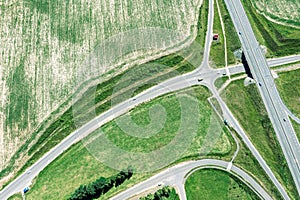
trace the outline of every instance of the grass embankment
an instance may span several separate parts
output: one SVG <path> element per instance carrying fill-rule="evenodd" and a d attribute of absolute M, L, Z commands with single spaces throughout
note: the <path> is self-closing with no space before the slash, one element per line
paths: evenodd
<path fill-rule="evenodd" d="M 226 91 L 222 94 L 227 96 L 225 100 L 228 106 L 241 124 L 246 132 L 248 136 L 256 148 L 260 153 L 275 175 L 280 182 L 286 189 L 288 193 L 293 199 L 297 199 L 298 196 L 297 191 L 284 156 L 271 123 L 269 119 L 263 103 L 260 96 L 258 91 L 255 85 L 249 85 L 248 87 L 244 87 L 243 80 L 239 80 L 231 83 L 225 90 Z"/>
<path fill-rule="evenodd" d="M 95 159 L 83 145 L 82 143 L 77 143 L 59 157 L 42 171 L 34 182 L 32 188 L 27 194 L 27 199 L 66 199 L 79 185 L 91 182 L 101 176 L 107 177 L 117 173 L 117 171 L 112 169 Z M 180 107 L 178 100 L 174 94 L 168 94 L 138 106 L 130 112 L 132 120 L 137 124 L 147 125 L 150 119 L 147 114 L 151 105 L 160 105 L 164 107 L 167 114 L 167 118 L 163 127 L 160 131 L 151 137 L 143 139 L 131 137 L 117 126 L 115 120 L 103 126 L 102 131 L 109 140 L 121 148 L 131 152 L 148 152 L 168 144 L 175 136 L 179 126 L 181 116 L 179 111 Z M 200 121 L 198 130 L 193 139 L 191 145 L 183 155 L 181 155 L 180 160 L 187 159 L 199 158 L 208 127 L 210 123 L 209 117 L 213 112 L 209 104 L 206 99 L 210 94 L 204 87 L 193 87 L 194 92 L 193 95 L 199 101 Z M 215 143 L 210 147 L 212 150 L 207 156 L 218 158 L 223 157 L 228 160 L 232 154 L 230 140 L 226 133 L 222 133 Z M 114 194 L 139 182 L 149 177 L 152 173 L 134 173 L 133 177 L 129 180 L 124 182 L 119 188 L 115 188 L 111 190 L 99 199 L 107 199 Z M 192 89 L 186 89 L 177 93 L 189 95 Z M 96 132 L 91 134 L 97 134 L 97 130 Z"/>
<path fill-rule="evenodd" d="M 278 89 L 280 93 L 281 97 L 286 105 L 290 110 L 292 112 L 297 116 L 300 117 L 300 69 L 299 69 L 291 71 L 278 73 L 279 77 L 280 78 L 275 79 L 275 82 Z"/>
<path fill-rule="evenodd" d="M 267 57 L 271 57 L 275 56 L 277 57 L 296 54 L 300 53 L 300 29 L 298 29 L 274 23 L 268 20 L 262 15 L 260 15 L 252 5 L 250 0 L 242 0 L 243 5 L 245 9 L 250 22 L 252 26 L 254 32 L 259 43 L 267 47 L 268 51 Z"/>
<path fill-rule="evenodd" d="M 186 194 L 188 200 L 201 200 L 199 199 L 207 200 L 216 199 L 222 200 L 241 199 L 245 200 L 246 199 L 260 199 L 252 190 L 236 177 L 224 171 L 216 169 L 202 169 L 193 173 L 187 180 L 185 184 Z"/>
<path fill-rule="evenodd" d="M 22 194 L 18 193 L 19 194 L 14 194 L 14 195 L 8 198 L 8 200 L 23 200 Z"/>
<path fill-rule="evenodd" d="M 236 31 L 227 9 L 223 0 L 218 0 L 219 5 L 222 18 L 224 25 L 226 37 L 227 47 L 227 59 L 228 65 L 236 63 L 236 59 L 234 55 L 234 51 L 241 48 L 241 45 Z M 215 2 L 214 9 L 214 25 L 213 27 L 214 33 L 218 33 L 220 37 L 220 41 L 216 42 L 213 42 L 212 46 L 211 47 L 210 57 L 214 62 L 216 66 L 216 67 L 220 67 L 225 66 L 224 53 L 224 38 L 218 11 L 216 3 Z"/>
<path fill-rule="evenodd" d="M 136 90 L 135 93 L 140 92 L 152 86 L 156 82 L 160 82 L 174 76 L 178 75 L 178 73 L 185 73 L 192 70 L 201 64 L 203 52 L 200 48 L 203 48 L 205 41 L 205 35 L 207 28 L 208 1 L 206 0 L 201 7 L 197 26 L 198 32 L 195 41 L 188 47 L 178 52 L 161 58 L 143 65 L 135 66 L 132 69 L 134 77 L 129 77 L 129 81 L 124 80 L 122 87 L 124 90 L 124 93 Z M 20 148 L 12 158 L 7 167 L 0 172 L 0 177 L 3 177 L 13 171 L 17 160 L 22 157 L 22 153 L 29 151 L 28 155 L 30 158 L 18 173 L 17 175 L 24 171 L 27 167 L 31 165 L 73 131 L 74 131 L 79 124 L 74 123 L 72 107 L 70 108 L 56 119 L 46 119 L 43 123 L 32 135 L 24 145 L 20 147 Z M 82 98 L 74 105 L 77 109 L 81 108 L 84 113 L 82 124 L 91 119 L 95 115 L 91 115 L 91 105 L 95 107 L 96 114 L 99 114 L 111 107 L 110 97 L 112 94 L 116 85 L 126 73 L 126 72 L 113 78 L 90 89 L 82 95 Z M 54 116 L 61 112 L 59 108 L 50 115 Z M 152 79 L 149 84 L 144 80 L 145 76 Z M 38 141 L 29 148 L 29 145 L 38 137 L 39 137 Z M 141 82 L 135 88 L 130 85 L 139 81 Z M 149 68 L 149 63 L 153 67 Z M 125 89 L 127 87 L 131 87 L 130 89 Z M 182 58 L 183 55 L 187 59 Z"/>

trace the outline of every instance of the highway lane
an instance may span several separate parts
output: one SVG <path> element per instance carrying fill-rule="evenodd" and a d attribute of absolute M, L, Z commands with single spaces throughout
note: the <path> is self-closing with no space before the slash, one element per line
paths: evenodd
<path fill-rule="evenodd" d="M 212 159 L 202 159 L 204 160 L 192 161 L 184 162 L 169 168 L 138 184 L 126 190 L 111 198 L 110 200 L 114 200 L 127 199 L 137 194 L 141 193 L 150 189 L 158 186 L 158 184 L 166 185 L 170 185 L 179 188 L 183 188 L 186 180 L 191 171 L 197 168 L 217 168 L 225 171 L 229 163 L 225 161 Z M 272 199 L 268 193 L 249 175 L 241 169 L 233 165 L 229 172 L 236 176 L 245 183 L 251 188 L 262 198 L 268 200 Z M 181 199 L 186 199 L 184 191 L 179 194 Z"/>
<path fill-rule="evenodd" d="M 251 71 L 254 77 L 257 82 L 259 91 L 261 95 L 271 121 L 282 149 L 292 175 L 299 194 L 300 194 L 300 145 L 287 114 L 284 110 L 281 99 L 276 87 L 268 65 L 256 39 L 246 14 L 240 1 L 238 0 L 225 0 L 225 2 L 239 36 L 243 49 L 245 55 Z"/>

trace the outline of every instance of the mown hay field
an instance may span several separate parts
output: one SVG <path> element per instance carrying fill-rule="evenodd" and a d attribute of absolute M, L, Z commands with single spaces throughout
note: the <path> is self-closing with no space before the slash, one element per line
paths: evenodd
<path fill-rule="evenodd" d="M 300 28 L 300 10 L 299 12 L 300 5 L 300 1 L 298 0 L 251 0 L 256 9 L 263 14 L 268 18 L 275 21 L 286 24 L 295 26 Z"/>
<path fill-rule="evenodd" d="M 186 43 L 190 42 L 196 33 L 194 30 L 197 24 L 201 0 L 175 0 L 161 1 L 139 0 L 56 0 L 22 0 L 18 1 L 0 0 L 0 97 L 1 101 L 0 108 L 0 171 L 4 168 L 13 156 L 39 126 L 43 122 L 50 117 L 55 118 L 52 113 L 55 109 L 58 117 L 72 102 L 70 98 L 74 92 L 84 81 L 107 74 L 111 76 L 124 70 L 130 66 L 130 62 L 143 62 L 156 56 L 166 54 L 176 50 Z M 129 37 L 134 39 L 135 35 L 129 34 L 134 30 L 146 27 L 157 27 L 176 31 L 181 33 L 167 42 L 159 35 L 150 36 L 145 33 L 145 38 L 139 35 L 138 39 L 142 39 L 144 45 L 154 47 L 154 49 L 135 49 L 135 45 L 130 46 L 130 50 L 117 47 L 126 43 Z M 97 49 L 97 57 L 101 57 L 103 65 L 96 67 L 92 66 L 90 57 L 101 44 L 106 42 L 105 49 Z M 26 152 L 18 158 L 16 165 L 22 165 L 26 160 Z M 114 52 L 118 52 L 118 55 L 126 54 L 122 62 L 123 57 L 114 58 Z M 111 37 L 121 33 L 125 33 L 115 37 Z"/>

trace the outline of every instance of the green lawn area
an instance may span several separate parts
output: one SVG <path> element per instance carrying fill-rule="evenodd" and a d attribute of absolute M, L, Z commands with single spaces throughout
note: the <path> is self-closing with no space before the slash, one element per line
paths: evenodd
<path fill-rule="evenodd" d="M 97 115 L 107 110 L 111 107 L 111 95 L 113 94 L 121 97 L 127 96 L 134 90 L 133 94 L 136 94 L 152 86 L 157 83 L 175 76 L 179 74 L 191 71 L 201 64 L 203 52 L 201 48 L 203 48 L 205 41 L 205 35 L 207 28 L 208 2 L 209 1 L 205 0 L 199 11 L 200 12 L 197 27 L 198 32 L 194 42 L 189 46 L 175 53 L 144 64 L 135 66 L 131 69 L 96 86 L 83 93 L 81 98 L 73 105 L 79 110 L 83 110 L 83 113 L 77 113 L 82 120 L 78 123 L 74 124 L 74 116 L 72 107 L 66 110 L 61 116 L 57 116 L 67 104 L 67 102 L 63 104 L 60 108 L 53 112 L 49 118 L 44 121 L 41 125 L 31 136 L 24 145 L 21 146 L 12 158 L 7 167 L 0 172 L 0 178 L 10 173 L 14 168 L 17 160 L 27 151 L 30 158 L 16 175 L 20 174 L 22 172 L 36 161 L 43 155 L 56 145 L 80 125 L 85 123 L 93 118 L 94 116 L 92 108 L 94 107 Z M 116 95 L 114 90 L 117 86 L 120 90 Z M 127 76 L 128 73 L 132 75 Z"/>
<path fill-rule="evenodd" d="M 14 195 L 7 199 L 10 200 L 22 200 L 22 194 L 19 193 Z"/>
<path fill-rule="evenodd" d="M 252 190 L 237 178 L 227 172 L 215 169 L 202 169 L 193 173 L 187 180 L 185 184 L 186 194 L 188 200 L 209 200 L 213 199 L 224 200 L 241 199 L 245 200 L 256 199 L 260 199 Z"/>
<path fill-rule="evenodd" d="M 91 148 L 88 150 L 80 143 L 73 145 L 73 146 L 43 170 L 34 182 L 32 188 L 27 194 L 27 199 L 66 199 L 79 185 L 88 183 L 102 176 L 107 177 L 118 172 L 100 162 L 91 155 Z M 108 123 L 101 128 L 107 138 L 116 145 L 131 152 L 150 152 L 167 144 L 175 137 L 177 137 L 176 130 L 179 126 L 180 122 L 179 101 L 172 92 L 171 93 L 155 99 L 149 102 L 142 104 L 131 110 L 130 115 L 136 124 L 145 125 L 151 121 L 148 114 L 150 106 L 158 104 L 164 107 L 167 114 L 167 118 L 163 127 L 160 131 L 151 137 L 145 139 L 137 138 L 130 136 L 126 133 L 116 124 L 116 120 Z M 200 120 L 190 146 L 178 159 L 183 160 L 199 158 L 199 156 L 202 152 L 203 145 L 209 124 L 211 123 L 209 119 L 213 112 L 209 104 L 206 99 L 211 95 L 206 88 L 199 86 L 180 91 L 176 94 L 186 99 L 190 94 L 192 100 L 198 99 L 200 115 L 199 120 Z M 213 142 L 204 144 L 212 150 L 206 155 L 202 155 L 202 157 L 211 157 L 218 158 L 222 157 L 226 160 L 230 159 L 234 150 L 232 143 L 232 138 L 222 131 L 220 136 Z M 151 173 L 135 173 L 131 179 L 126 181 L 119 187 L 113 189 L 99 199 L 106 199 L 117 192 L 131 186 L 136 183 L 149 177 L 153 172 Z M 174 151 L 181 148 L 173 146 Z M 126 114 L 117 119 L 123 119 L 127 114 Z M 97 135 L 97 130 L 91 136 Z"/>
<path fill-rule="evenodd" d="M 252 5 L 250 0 L 242 0 L 245 9 L 251 24 L 254 32 L 259 43 L 267 47 L 268 48 L 268 52 L 267 56 L 270 57 L 276 56 L 277 57 L 298 54 L 300 51 L 300 29 L 298 29 L 278 24 L 279 23 L 274 23 L 268 20 L 262 15 L 260 15 Z"/>
<path fill-rule="evenodd" d="M 280 78 L 275 79 L 276 85 L 280 93 L 281 97 L 286 105 L 296 116 L 300 117 L 300 69 L 299 69 L 287 72 L 278 73 L 279 77 Z"/>
<path fill-rule="evenodd" d="M 233 82 L 227 87 L 222 95 L 224 95 L 225 101 L 246 132 L 249 138 L 265 160 L 281 183 L 287 190 L 288 194 L 294 199 L 297 199 L 298 195 L 291 175 L 276 136 L 269 119 L 263 103 L 261 99 L 258 91 L 255 85 L 250 85 L 244 88 L 243 80 Z"/>
<path fill-rule="evenodd" d="M 222 77 L 221 77 L 217 79 L 216 80 L 214 83 L 215 87 L 218 89 L 220 89 L 224 83 L 228 80 L 228 76 L 224 76 Z"/>

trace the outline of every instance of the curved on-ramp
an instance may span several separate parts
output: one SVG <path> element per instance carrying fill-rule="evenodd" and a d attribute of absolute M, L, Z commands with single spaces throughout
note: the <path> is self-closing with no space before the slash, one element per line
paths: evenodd
<path fill-rule="evenodd" d="M 136 185 L 122 192 L 111 198 L 111 200 L 127 199 L 155 187 L 159 184 L 164 185 L 171 185 L 178 188 L 183 188 L 185 181 L 191 172 L 200 168 L 217 168 L 222 170 L 226 170 L 230 162 L 220 160 L 212 159 L 205 159 L 201 160 L 184 162 L 169 168 Z M 260 198 L 270 200 L 272 199 L 270 195 L 249 175 L 245 171 L 235 166 L 233 164 L 228 172 L 229 172 L 238 178 L 251 188 Z M 185 195 L 180 192 L 179 195 L 181 199 L 186 199 Z"/>

